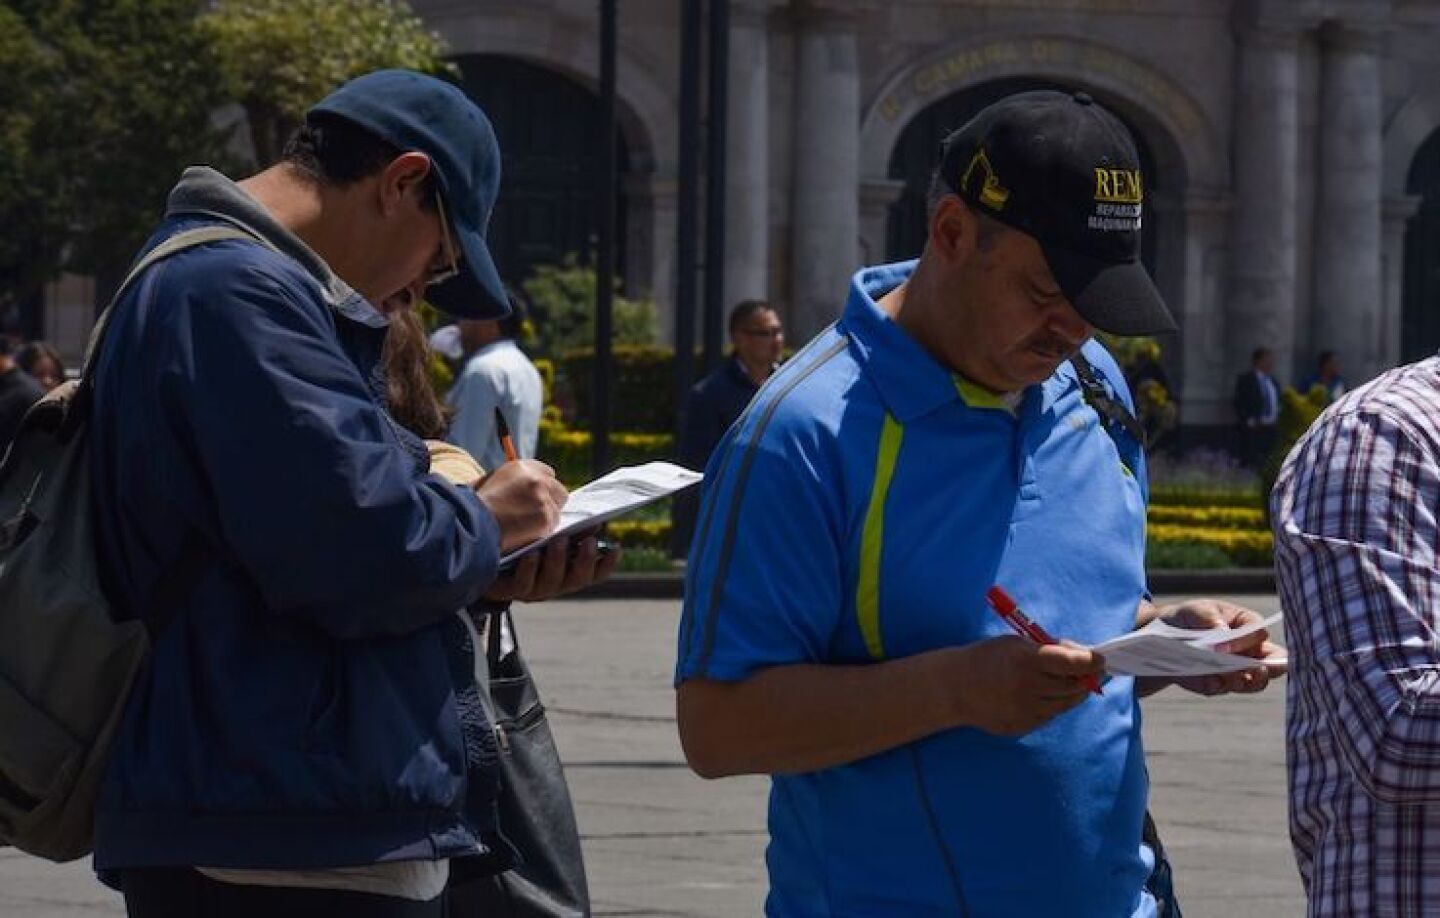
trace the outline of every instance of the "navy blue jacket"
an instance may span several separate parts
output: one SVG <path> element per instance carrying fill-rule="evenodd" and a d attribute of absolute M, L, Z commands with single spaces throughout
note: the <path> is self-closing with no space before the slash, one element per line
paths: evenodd
<path fill-rule="evenodd" d="M 498 525 L 473 492 L 428 473 L 426 448 L 384 411 L 380 358 L 388 321 L 235 185 L 211 170 L 191 169 L 172 194 L 167 218 L 146 249 L 183 228 L 222 219 L 259 231 L 283 252 L 246 241 L 219 242 L 186 251 L 152 266 L 121 300 L 99 359 L 91 437 L 99 549 L 113 597 L 131 611 L 140 608 L 187 538 L 202 537 L 216 553 L 195 590 L 156 643 L 153 659 L 129 701 L 101 791 L 96 830 L 96 869 L 167 865 L 269 868 L 315 868 L 484 853 L 502 843 L 494 838 L 494 787 L 485 783 L 494 743 L 463 698 L 467 665 L 454 612 L 475 600 L 494 578 L 499 544 Z"/>
<path fill-rule="evenodd" d="M 694 386 L 687 395 L 677 453 L 680 464 L 692 469 L 701 470 L 705 468 L 711 453 L 729 428 L 742 413 L 759 388 L 745 370 L 738 357 L 732 355 L 717 369 Z M 686 557 L 695 526 L 699 502 L 698 489 L 688 489 L 675 496 L 672 505 L 671 554 L 676 557 Z"/>

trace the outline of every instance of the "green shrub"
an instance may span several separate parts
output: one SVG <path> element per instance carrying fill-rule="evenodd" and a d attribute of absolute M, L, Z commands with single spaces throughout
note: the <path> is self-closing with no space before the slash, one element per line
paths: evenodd
<path fill-rule="evenodd" d="M 553 413 L 542 419 L 539 429 L 537 457 L 554 468 L 558 477 L 567 487 L 574 488 L 591 480 L 592 437 L 588 431 L 575 430 L 556 420 Z M 669 459 L 674 457 L 674 435 L 624 432 L 610 434 L 611 461 L 614 467 L 635 465 L 659 459 Z"/>
<path fill-rule="evenodd" d="M 531 321 L 535 329 L 535 352 L 540 355 L 553 357 L 571 349 L 593 346 L 595 339 L 595 309 L 598 281 L 594 268 L 580 264 L 577 255 L 569 254 L 557 265 L 539 265 L 521 285 L 533 313 Z M 617 278 L 612 314 L 614 342 L 618 344 L 648 344 L 656 340 L 657 326 L 654 304 L 647 300 L 631 300 L 618 295 L 619 283 Z"/>
<path fill-rule="evenodd" d="M 1238 489 L 1207 488 L 1192 486 L 1152 486 L 1150 493 L 1150 503 L 1152 508 L 1161 506 L 1205 508 L 1220 507 L 1259 509 L 1263 502 L 1258 488 Z"/>
<path fill-rule="evenodd" d="M 650 345 L 624 345 L 613 348 L 613 374 L 611 378 L 611 429 L 655 433 L 669 433 L 674 431 L 676 415 L 673 348 Z M 569 422 L 574 427 L 588 427 L 592 414 L 594 389 L 592 383 L 595 359 L 593 348 L 569 350 L 560 357 L 557 368 L 559 384 L 565 393 L 563 400 Z"/>
<path fill-rule="evenodd" d="M 669 556 L 669 552 L 661 548 L 642 546 L 632 547 L 621 542 L 624 547 L 618 567 L 621 572 L 669 572 L 675 570 L 675 564 Z"/>
<path fill-rule="evenodd" d="M 1215 545 L 1198 542 L 1168 542 L 1149 540 L 1146 549 L 1146 567 L 1154 569 L 1214 569 L 1231 567 L 1236 564 L 1225 551 Z"/>
<path fill-rule="evenodd" d="M 1329 400 L 1328 393 L 1323 386 L 1315 386 L 1308 392 L 1303 394 L 1290 387 L 1285 387 L 1281 394 L 1277 427 L 1276 443 L 1262 465 L 1260 472 L 1263 494 L 1267 498 L 1261 502 L 1268 518 L 1268 496 L 1284 461 L 1293 447 L 1326 408 Z"/>

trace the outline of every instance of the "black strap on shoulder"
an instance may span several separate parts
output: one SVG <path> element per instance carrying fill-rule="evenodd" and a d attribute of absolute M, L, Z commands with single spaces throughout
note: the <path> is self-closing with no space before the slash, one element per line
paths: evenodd
<path fill-rule="evenodd" d="M 205 571 L 210 567 L 213 551 L 205 539 L 192 531 L 184 540 L 178 556 L 161 576 L 152 590 L 142 618 L 152 642 L 169 626 L 182 603 L 192 595 Z"/>
<path fill-rule="evenodd" d="M 1143 426 L 1124 404 L 1110 394 L 1093 367 L 1083 355 L 1077 352 L 1071 359 L 1081 385 L 1083 398 L 1097 413 L 1113 437 L 1115 425 L 1128 433 L 1143 450 L 1147 444 L 1146 433 Z"/>

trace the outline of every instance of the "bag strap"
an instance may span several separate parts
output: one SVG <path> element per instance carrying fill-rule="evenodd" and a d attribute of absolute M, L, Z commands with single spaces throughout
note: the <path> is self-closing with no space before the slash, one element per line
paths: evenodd
<path fill-rule="evenodd" d="M 230 240 L 247 240 L 268 246 L 264 240 L 235 226 L 227 224 L 202 226 L 180 232 L 168 238 L 146 253 L 131 269 L 97 320 L 87 345 L 80 379 L 59 435 L 63 443 L 68 440 L 88 418 L 90 405 L 93 399 L 94 377 L 101 347 L 108 333 L 115 308 L 132 283 L 147 269 L 155 263 L 185 250 L 214 242 Z"/>
<path fill-rule="evenodd" d="M 132 268 L 97 321 L 87 346 L 80 383 L 75 393 L 60 436 L 65 439 L 87 421 L 93 396 L 94 378 L 99 351 L 109 328 L 114 309 L 130 286 L 144 271 L 157 262 L 191 248 L 225 240 L 248 240 L 263 244 L 263 240 L 234 226 L 208 225 L 180 232 L 151 249 Z M 152 589 L 141 618 L 153 642 L 171 622 L 182 604 L 194 591 L 214 556 L 214 550 L 199 533 L 192 530 L 184 539 L 179 555 L 166 569 Z"/>
<path fill-rule="evenodd" d="M 489 618 L 489 625 L 486 632 L 486 655 L 489 669 L 493 672 L 504 658 L 503 635 L 504 631 L 508 626 L 514 648 L 518 649 L 518 638 L 515 633 L 508 603 L 485 610 Z"/>
<path fill-rule="evenodd" d="M 1078 351 L 1071 359 L 1081 386 L 1084 399 L 1099 415 L 1105 428 L 1112 438 L 1116 437 L 1115 426 L 1120 427 L 1134 439 L 1142 451 L 1147 447 L 1147 439 L 1144 427 L 1125 405 L 1113 396 L 1101 381 L 1093 365 Z"/>

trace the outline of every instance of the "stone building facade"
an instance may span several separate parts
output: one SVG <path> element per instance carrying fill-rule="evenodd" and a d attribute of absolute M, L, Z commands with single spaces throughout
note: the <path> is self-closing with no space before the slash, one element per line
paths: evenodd
<path fill-rule="evenodd" d="M 988 102 L 1015 89 L 1057 85 L 1086 90 L 1117 112 L 1137 134 L 1149 174 L 1146 257 L 1183 330 L 1163 345 L 1188 426 L 1228 424 L 1232 382 L 1257 344 L 1273 347 L 1282 379 L 1303 378 L 1319 350 L 1337 349 L 1352 383 L 1440 345 L 1440 0 L 731 0 L 724 298 L 767 297 L 781 305 L 796 344 L 832 321 L 855 265 L 914 256 L 923 240 L 921 194 L 939 137 Z M 494 116 L 508 162 L 496 232 L 503 268 L 513 274 L 593 244 L 594 131 L 598 125 L 598 2 L 586 0 L 412 0 L 417 10 L 455 52 L 470 91 Z M 623 0 L 620 5 L 618 76 L 623 167 L 621 268 L 628 293 L 654 297 L 667 333 L 673 324 L 679 86 L 679 4 L 674 0 Z"/>

